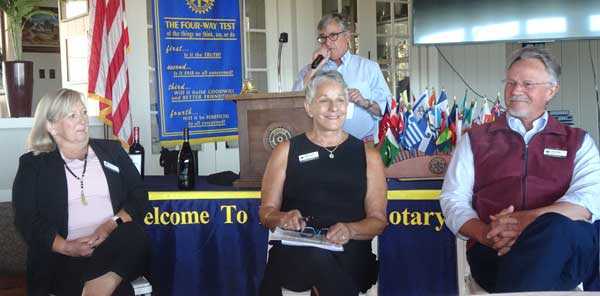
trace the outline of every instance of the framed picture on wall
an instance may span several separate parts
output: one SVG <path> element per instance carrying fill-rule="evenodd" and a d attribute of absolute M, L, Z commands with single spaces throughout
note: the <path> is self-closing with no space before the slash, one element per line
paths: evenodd
<path fill-rule="evenodd" d="M 49 8 L 43 7 L 39 9 L 46 11 L 48 13 L 39 13 L 32 16 L 29 20 L 24 23 L 22 39 L 23 51 L 26 52 L 49 52 L 56 53 L 60 52 L 59 34 L 58 15 L 58 8 Z"/>
<path fill-rule="evenodd" d="M 60 12 L 60 20 L 65 21 L 77 18 L 88 14 L 89 9 L 89 5 L 88 0 L 59 0 Z"/>

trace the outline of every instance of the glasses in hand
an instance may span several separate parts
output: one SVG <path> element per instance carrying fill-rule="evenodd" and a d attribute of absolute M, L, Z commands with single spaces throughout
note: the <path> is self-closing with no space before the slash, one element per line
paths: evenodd
<path fill-rule="evenodd" d="M 311 238 L 315 236 L 316 235 L 326 236 L 328 231 L 328 228 L 323 228 L 317 229 L 313 227 L 308 226 L 303 228 L 300 234 L 302 237 Z"/>
<path fill-rule="evenodd" d="M 337 41 L 338 37 L 343 33 L 347 32 L 345 31 L 341 31 L 337 33 L 332 33 L 329 35 L 320 35 L 317 37 L 317 41 L 322 44 L 326 42 L 327 38 L 328 39 L 331 41 Z"/>

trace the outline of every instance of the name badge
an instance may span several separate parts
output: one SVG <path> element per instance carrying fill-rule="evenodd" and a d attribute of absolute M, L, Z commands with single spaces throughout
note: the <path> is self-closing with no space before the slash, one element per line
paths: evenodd
<path fill-rule="evenodd" d="M 103 163 L 106 168 L 117 173 L 121 172 L 120 171 L 119 168 L 115 165 L 114 165 L 109 162 L 105 161 Z"/>
<path fill-rule="evenodd" d="M 314 160 L 319 158 L 319 153 L 316 151 L 310 153 L 299 155 L 298 158 L 300 163 L 302 163 Z"/>
<path fill-rule="evenodd" d="M 545 148 L 544 151 L 544 156 L 547 156 L 557 158 L 566 158 L 567 156 L 567 151 L 565 150 L 555 149 Z"/>

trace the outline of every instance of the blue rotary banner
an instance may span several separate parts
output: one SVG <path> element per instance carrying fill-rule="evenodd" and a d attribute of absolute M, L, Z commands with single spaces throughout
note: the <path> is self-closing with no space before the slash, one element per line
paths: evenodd
<path fill-rule="evenodd" d="M 172 190 L 175 178 L 150 176 L 145 179 L 149 192 L 150 207 L 144 218 L 145 228 L 152 245 L 152 269 L 150 281 L 159 295 L 256 296 L 266 266 L 269 231 L 259 223 L 260 191 L 242 191 L 222 186 L 207 185 L 203 178 L 198 178 L 197 182 L 203 190 L 185 192 Z M 377 252 L 379 263 L 378 296 L 391 296 L 457 295 L 457 283 L 455 237 L 446 227 L 438 200 L 441 181 L 400 181 L 388 178 L 388 225 L 383 234 L 379 236 Z"/>
<path fill-rule="evenodd" d="M 398 199 L 388 198 L 388 225 L 378 240 L 378 256 L 380 264 L 379 277 L 379 295 L 401 296 L 442 295 L 457 295 L 457 281 L 455 237 L 445 225 L 443 216 L 436 195 L 436 199 L 430 200 L 419 199 L 412 200 L 410 191 L 387 192 L 396 195 Z"/>
<path fill-rule="evenodd" d="M 185 1 L 154 0 L 153 13 L 156 71 L 158 126 L 159 139 L 162 145 L 172 145 L 180 142 L 183 128 L 189 128 L 191 141 L 195 143 L 222 140 L 235 139 L 237 134 L 237 119 L 235 102 L 224 100 L 224 95 L 240 93 L 242 84 L 242 61 L 239 1 L 210 0 L 204 1 L 185 0 Z"/>
<path fill-rule="evenodd" d="M 258 198 L 235 198 L 236 193 L 219 193 L 220 199 L 201 198 L 207 194 L 202 194 L 197 198 L 186 198 L 191 192 L 182 192 L 163 193 L 151 193 L 151 208 L 145 216 L 146 231 L 153 245 L 152 264 L 153 284 L 159 295 L 186 296 L 191 295 L 232 296 L 245 295 L 250 296 L 257 295 L 267 259 L 268 230 L 260 225 L 258 219 L 258 209 L 260 201 Z M 167 196 L 166 200 L 160 200 L 160 196 Z"/>

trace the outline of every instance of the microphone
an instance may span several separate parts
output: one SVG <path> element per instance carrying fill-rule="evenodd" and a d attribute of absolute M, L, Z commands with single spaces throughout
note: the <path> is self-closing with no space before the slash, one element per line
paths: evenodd
<path fill-rule="evenodd" d="M 316 69 L 320 63 L 321 63 L 324 58 L 324 56 L 320 54 L 314 59 L 314 60 L 311 65 L 312 70 L 313 69 Z"/>
<path fill-rule="evenodd" d="M 277 70 L 278 72 L 278 91 L 282 93 L 281 76 L 281 55 L 283 44 L 288 42 L 288 33 L 284 32 L 283 31 L 280 35 L 279 39 L 278 58 Z"/>
<path fill-rule="evenodd" d="M 283 31 L 280 35 L 279 40 L 280 43 L 287 43 L 288 41 L 288 33 L 284 32 Z"/>

